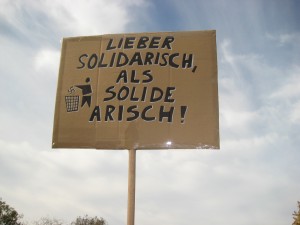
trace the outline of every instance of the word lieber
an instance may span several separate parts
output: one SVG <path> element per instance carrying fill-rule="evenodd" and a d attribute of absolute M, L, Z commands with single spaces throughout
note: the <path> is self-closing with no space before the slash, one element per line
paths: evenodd
<path fill-rule="evenodd" d="M 142 36 L 137 38 L 135 37 L 129 37 L 121 38 L 118 41 L 112 38 L 110 39 L 106 48 L 106 50 L 121 49 L 134 49 L 132 48 L 143 49 L 148 48 L 152 49 L 163 48 L 172 49 L 171 45 L 174 41 L 175 40 L 173 36 L 168 36 L 164 38 L 158 36 L 150 37 L 146 36 Z"/>

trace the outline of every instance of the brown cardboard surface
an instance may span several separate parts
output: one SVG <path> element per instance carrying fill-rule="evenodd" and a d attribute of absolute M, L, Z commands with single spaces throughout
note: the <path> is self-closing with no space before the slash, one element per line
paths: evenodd
<path fill-rule="evenodd" d="M 118 34 L 84 37 L 63 38 L 55 111 L 52 148 L 136 149 L 169 149 L 219 148 L 219 124 L 217 66 L 216 31 L 206 31 L 172 32 Z"/>

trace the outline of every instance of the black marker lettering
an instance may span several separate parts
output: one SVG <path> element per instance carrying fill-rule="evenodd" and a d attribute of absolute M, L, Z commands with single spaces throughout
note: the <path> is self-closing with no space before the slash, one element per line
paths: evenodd
<path fill-rule="evenodd" d="M 89 56 L 87 54 L 83 54 L 79 57 L 79 61 L 81 64 L 81 66 L 78 66 L 77 69 L 81 69 L 85 67 L 85 63 L 81 60 L 84 60 L 81 58 L 85 57 L 85 58 Z"/>
<path fill-rule="evenodd" d="M 122 78 L 123 80 L 124 81 L 122 82 L 127 83 L 128 79 L 127 81 L 127 71 L 126 70 L 122 70 L 119 75 L 116 81 L 116 83 L 119 83 Z"/>
<path fill-rule="evenodd" d="M 96 117 L 96 119 L 97 122 L 101 121 L 100 108 L 99 106 L 95 106 L 95 107 L 89 120 L 89 122 L 93 122 Z"/>
<path fill-rule="evenodd" d="M 164 102 L 174 102 L 175 100 L 171 98 L 172 96 L 172 91 L 173 91 L 177 88 L 173 87 L 168 87 L 167 86 L 166 91 Z"/>
<path fill-rule="evenodd" d="M 128 107 L 127 111 L 128 113 L 132 113 L 133 114 L 132 116 L 127 118 L 127 121 L 132 121 L 138 118 L 139 116 L 139 112 L 136 110 L 134 109 L 137 109 L 137 106 L 135 105 Z"/>
<path fill-rule="evenodd" d="M 149 37 L 143 36 L 139 39 L 137 46 L 137 49 L 143 49 L 147 47 L 146 42 L 147 42 L 149 41 Z"/>
<path fill-rule="evenodd" d="M 107 97 L 102 100 L 104 101 L 108 101 L 113 99 L 114 97 L 115 99 L 116 93 L 113 91 L 114 87 L 115 86 L 111 86 L 106 89 L 106 93 L 110 93 L 112 95 L 109 97 Z"/>
<path fill-rule="evenodd" d="M 112 113 L 114 112 L 115 108 L 113 105 L 107 105 L 106 110 L 105 117 L 105 121 L 114 121 Z"/>
<path fill-rule="evenodd" d="M 116 46 L 112 46 L 113 40 L 114 39 L 110 39 L 108 45 L 107 44 L 106 50 L 111 50 L 116 48 Z"/>
<path fill-rule="evenodd" d="M 159 42 L 161 38 L 162 37 L 153 37 L 150 42 L 149 47 L 150 48 L 159 48 Z"/>
<path fill-rule="evenodd" d="M 118 100 L 121 101 L 125 100 L 128 96 L 130 91 L 129 87 L 126 86 L 122 86 L 120 89 L 118 94 L 117 97 Z"/>
<path fill-rule="evenodd" d="M 150 105 L 150 106 L 145 107 L 141 114 L 141 118 L 146 121 L 151 121 L 155 120 L 155 117 L 150 117 L 146 115 L 148 111 L 152 109 L 154 107 Z"/>
<path fill-rule="evenodd" d="M 129 49 L 133 48 L 135 39 L 135 37 L 128 37 L 125 39 L 124 48 L 125 49 Z"/>
<path fill-rule="evenodd" d="M 153 76 L 151 74 L 151 70 L 147 70 L 143 72 L 143 75 L 149 78 L 145 80 L 144 79 L 142 83 L 151 83 L 149 82 L 153 81 Z"/>
<path fill-rule="evenodd" d="M 173 121 L 173 117 L 174 107 L 172 106 L 169 111 L 164 111 L 164 108 L 166 107 L 162 106 L 160 108 L 159 117 L 159 121 L 162 122 L 163 122 L 163 118 L 167 118 L 168 123 L 169 122 L 172 122 Z"/>
<path fill-rule="evenodd" d="M 95 68 L 97 64 L 98 58 L 98 57 L 95 53 L 93 54 L 92 54 L 88 61 L 88 68 L 91 69 Z"/>
<path fill-rule="evenodd" d="M 166 48 L 171 49 L 172 49 L 171 44 L 175 39 L 173 39 L 175 38 L 171 36 L 167 36 L 164 41 L 161 47 L 162 48 L 168 47 Z"/>

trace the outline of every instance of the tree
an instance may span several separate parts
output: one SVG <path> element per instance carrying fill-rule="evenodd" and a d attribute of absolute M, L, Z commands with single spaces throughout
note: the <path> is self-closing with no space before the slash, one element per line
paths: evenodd
<path fill-rule="evenodd" d="M 23 223 L 19 221 L 23 216 L 18 213 L 15 209 L 10 206 L 0 198 L 0 225 L 24 225 L 28 224 L 23 222 Z M 76 220 L 71 223 L 71 225 L 108 225 L 106 221 L 101 217 L 99 219 L 96 215 L 96 217 L 90 217 L 87 215 L 83 216 L 85 217 L 77 217 Z M 43 217 L 37 221 L 33 222 L 34 225 L 63 225 L 63 222 L 54 218 Z"/>
<path fill-rule="evenodd" d="M 63 222 L 59 220 L 53 218 L 51 219 L 47 217 L 43 217 L 37 221 L 34 222 L 34 225 L 63 225 Z"/>
<path fill-rule="evenodd" d="M 22 215 L 18 214 L 18 213 L 15 209 L 10 206 L 0 198 L 0 225 L 22 225 L 22 223 L 18 220 L 22 218 Z"/>
<path fill-rule="evenodd" d="M 97 216 L 95 217 L 90 217 L 87 215 L 83 216 L 85 217 L 77 217 L 77 218 L 73 223 L 72 221 L 71 225 L 107 225 L 106 221 L 102 218 L 98 218 Z"/>
<path fill-rule="evenodd" d="M 292 225 L 300 225 L 300 202 L 298 202 L 298 212 L 294 211 L 293 215 L 294 217 L 293 216 L 294 221 Z"/>

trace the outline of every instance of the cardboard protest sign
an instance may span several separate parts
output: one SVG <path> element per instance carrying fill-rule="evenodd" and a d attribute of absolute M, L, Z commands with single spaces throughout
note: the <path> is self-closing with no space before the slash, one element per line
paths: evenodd
<path fill-rule="evenodd" d="M 219 128 L 217 70 L 216 37 L 216 31 L 193 31 L 189 32 L 170 32 L 118 34 L 84 37 L 63 38 L 61 60 L 59 73 L 53 135 L 53 148 L 85 148 L 108 149 L 163 149 L 168 148 L 177 149 L 210 148 L 219 148 Z"/>

